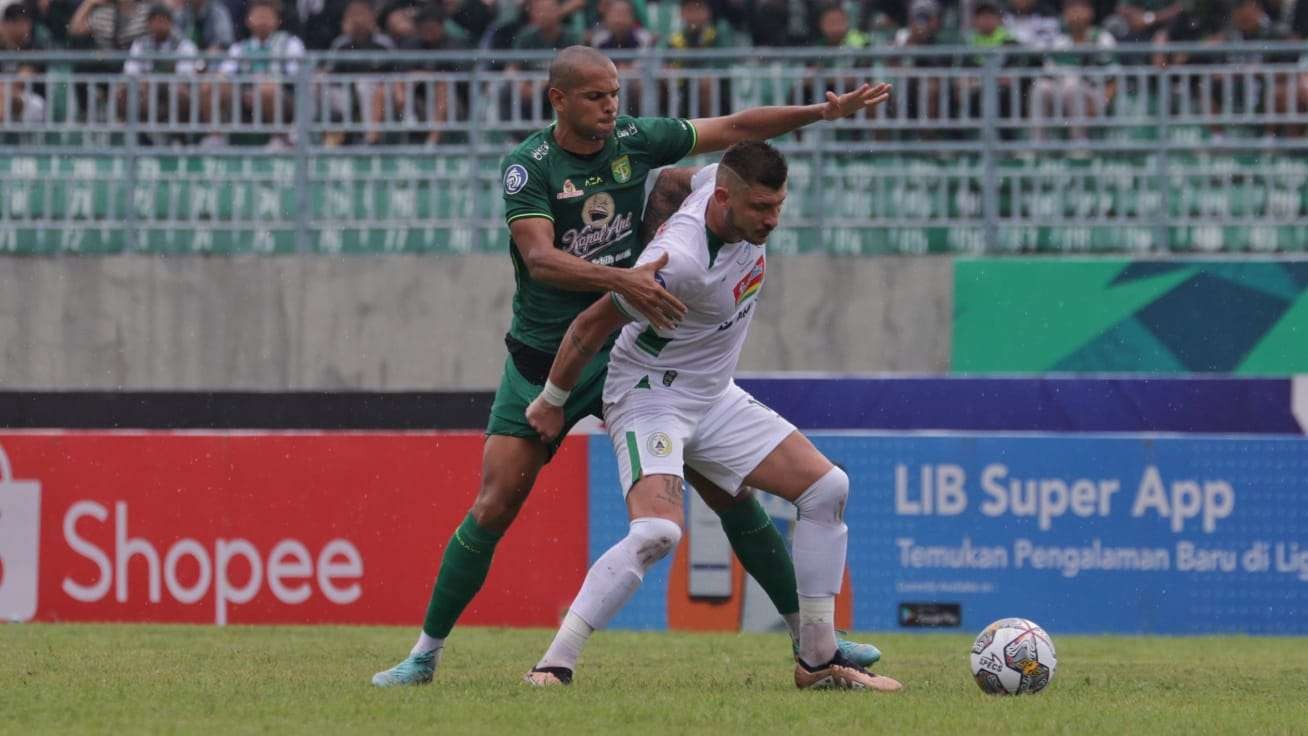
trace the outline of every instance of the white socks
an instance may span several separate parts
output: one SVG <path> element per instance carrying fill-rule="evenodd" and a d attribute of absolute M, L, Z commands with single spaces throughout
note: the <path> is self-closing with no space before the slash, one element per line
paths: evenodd
<path fill-rule="evenodd" d="M 588 624 L 575 613 L 569 610 L 548 650 L 537 665 L 539 667 L 566 667 L 573 670 L 579 658 L 581 651 L 589 637 L 595 629 Z"/>
<path fill-rule="evenodd" d="M 681 527 L 675 522 L 657 517 L 641 517 L 630 522 L 628 535 L 604 553 L 592 566 L 555 639 L 537 667 L 565 667 L 574 670 L 582 647 L 594 630 L 604 628 L 612 618 L 626 603 L 639 587 L 647 569 L 674 550 L 681 538 Z"/>
<path fill-rule="evenodd" d="M 423 630 L 418 640 L 410 652 L 411 656 L 425 654 L 437 650 L 442 649 L 444 644 L 444 639 L 439 639 L 428 636 Z"/>
<path fill-rule="evenodd" d="M 845 564 L 848 530 L 842 519 L 849 488 L 849 478 L 840 468 L 834 468 L 807 489 L 795 502 L 798 512 L 794 535 L 793 552 L 800 604 L 799 643 L 801 660 L 812 667 L 827 663 L 835 654 L 836 646 L 834 627 L 835 596 L 840 592 Z"/>
<path fill-rule="evenodd" d="M 795 503 L 798 515 L 794 533 L 793 550 L 798 592 L 801 597 L 833 597 L 840 592 L 846 556 L 847 528 L 843 521 L 843 513 L 849 486 L 848 476 L 838 468 L 834 468 L 803 492 Z"/>
<path fill-rule="evenodd" d="M 828 662 L 834 657 L 837 647 L 834 628 L 835 597 L 810 598 L 800 595 L 800 639 L 799 656 L 803 662 L 813 667 L 819 666 Z"/>

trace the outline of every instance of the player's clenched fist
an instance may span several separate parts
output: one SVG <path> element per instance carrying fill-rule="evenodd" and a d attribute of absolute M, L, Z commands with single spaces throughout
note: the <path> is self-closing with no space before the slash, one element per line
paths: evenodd
<path fill-rule="evenodd" d="M 525 415 L 530 426 L 538 432 L 545 443 L 550 443 L 561 433 L 565 418 L 562 406 L 552 405 L 539 396 L 527 408 Z"/>

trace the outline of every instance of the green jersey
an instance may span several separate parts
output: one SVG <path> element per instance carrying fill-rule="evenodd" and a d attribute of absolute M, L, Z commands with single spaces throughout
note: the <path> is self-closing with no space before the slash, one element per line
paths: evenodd
<path fill-rule="evenodd" d="M 640 237 L 645 199 L 645 181 L 651 169 L 677 162 L 693 149 L 697 135 L 690 121 L 670 118 L 635 118 L 620 115 L 601 152 L 584 156 L 566 152 L 554 141 L 554 124 L 532 135 L 508 154 L 502 165 L 506 223 L 529 217 L 543 217 L 554 222 L 554 247 L 602 266 L 631 267 L 643 248 Z M 601 295 L 597 293 L 562 290 L 532 278 L 511 237 L 510 252 L 515 270 L 516 287 L 510 336 L 531 348 L 554 354 L 573 319 Z"/>

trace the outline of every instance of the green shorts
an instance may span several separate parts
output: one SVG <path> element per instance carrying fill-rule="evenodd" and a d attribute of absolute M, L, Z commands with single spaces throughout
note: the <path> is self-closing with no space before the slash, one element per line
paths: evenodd
<path fill-rule="evenodd" d="M 486 432 L 487 435 L 501 435 L 517 437 L 538 438 L 539 434 L 530 426 L 525 417 L 526 408 L 541 392 L 543 385 L 533 383 L 522 375 L 510 355 L 506 360 L 501 382 L 495 395 Z M 563 433 L 547 447 L 551 459 L 567 433 L 577 422 L 589 415 L 602 418 L 602 397 L 610 351 L 606 349 L 595 356 L 585 367 L 564 408 L 565 420 Z"/>

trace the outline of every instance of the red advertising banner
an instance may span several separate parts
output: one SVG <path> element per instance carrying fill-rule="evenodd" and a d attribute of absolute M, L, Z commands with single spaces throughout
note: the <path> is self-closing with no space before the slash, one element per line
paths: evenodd
<path fill-rule="evenodd" d="M 0 434 L 0 617 L 13 620 L 229 623 L 348 623 L 420 625 L 445 544 L 470 507 L 479 485 L 482 439 L 480 433 L 300 433 L 61 432 Z M 555 626 L 587 571 L 587 439 L 570 438 L 541 476 L 530 501 L 498 548 L 489 580 L 460 623 L 505 626 Z"/>

